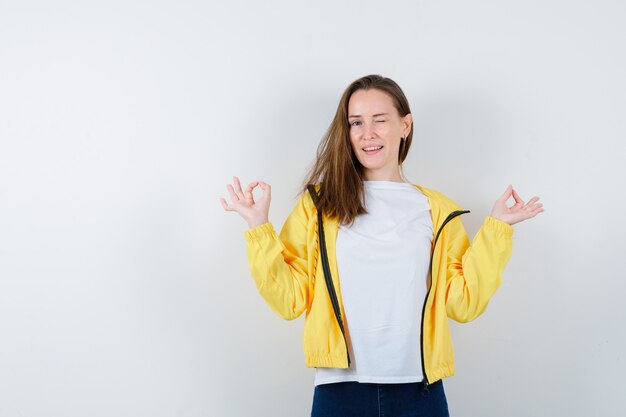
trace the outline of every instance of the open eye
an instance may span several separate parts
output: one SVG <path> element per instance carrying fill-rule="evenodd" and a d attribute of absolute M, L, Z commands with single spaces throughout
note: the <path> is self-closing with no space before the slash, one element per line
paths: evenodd
<path fill-rule="evenodd" d="M 349 125 L 354 126 L 359 126 L 361 125 L 361 121 L 357 120 L 355 120 Z"/>

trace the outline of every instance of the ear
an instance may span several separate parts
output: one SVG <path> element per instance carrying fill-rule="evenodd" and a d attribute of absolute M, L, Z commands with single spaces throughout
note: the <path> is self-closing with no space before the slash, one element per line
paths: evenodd
<path fill-rule="evenodd" d="M 411 130 L 412 122 L 413 122 L 412 115 L 413 114 L 409 113 L 402 118 L 403 128 L 403 136 L 406 137 L 408 136 Z"/>

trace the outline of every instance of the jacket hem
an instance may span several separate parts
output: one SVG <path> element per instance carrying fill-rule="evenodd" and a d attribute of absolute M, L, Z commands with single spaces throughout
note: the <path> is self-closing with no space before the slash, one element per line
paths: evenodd
<path fill-rule="evenodd" d="M 434 370 L 432 370 L 428 373 L 430 374 L 429 384 L 436 382 L 441 379 L 455 375 L 455 369 L 453 365 L 447 364 L 442 364 Z"/>
<path fill-rule="evenodd" d="M 336 356 L 324 355 L 322 356 L 306 356 L 306 367 L 313 368 L 321 367 L 332 368 L 337 368 L 348 369 L 347 358 L 343 356 Z"/>

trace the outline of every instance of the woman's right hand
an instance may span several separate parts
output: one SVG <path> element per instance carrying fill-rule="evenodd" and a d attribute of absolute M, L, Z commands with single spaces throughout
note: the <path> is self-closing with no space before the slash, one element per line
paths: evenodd
<path fill-rule="evenodd" d="M 224 198 L 220 198 L 222 205 L 226 211 L 236 211 L 246 220 L 250 228 L 253 228 L 264 223 L 268 222 L 269 214 L 269 208 L 271 197 L 271 186 L 261 181 L 256 181 L 249 184 L 245 192 L 243 192 L 238 177 L 233 176 L 235 187 L 227 183 L 227 188 L 233 201 L 229 204 Z M 257 202 L 254 201 L 252 191 L 258 184 L 263 191 L 263 194 Z"/>

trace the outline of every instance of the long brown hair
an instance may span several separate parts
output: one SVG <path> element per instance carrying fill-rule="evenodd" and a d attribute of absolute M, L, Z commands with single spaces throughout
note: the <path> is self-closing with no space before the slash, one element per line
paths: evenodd
<path fill-rule="evenodd" d="M 342 225 L 353 224 L 355 218 L 361 214 L 368 214 L 363 204 L 364 189 L 363 180 L 363 166 L 358 160 L 352 148 L 349 136 L 348 109 L 348 104 L 352 94 L 359 90 L 377 89 L 386 93 L 391 97 L 400 116 L 404 118 L 410 111 L 408 101 L 398 84 L 391 79 L 377 75 L 369 75 L 358 79 L 351 83 L 344 92 L 341 98 L 334 118 L 318 147 L 314 164 L 307 174 L 298 195 L 306 193 L 308 184 L 320 185 L 318 207 L 324 215 L 333 218 L 338 218 Z M 413 124 L 406 140 L 401 141 L 398 158 L 401 176 L 403 177 L 402 164 L 406 157 L 410 148 L 413 134 Z"/>

